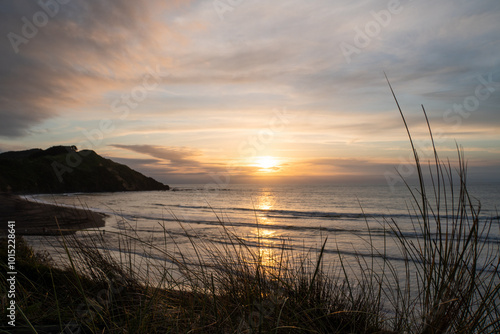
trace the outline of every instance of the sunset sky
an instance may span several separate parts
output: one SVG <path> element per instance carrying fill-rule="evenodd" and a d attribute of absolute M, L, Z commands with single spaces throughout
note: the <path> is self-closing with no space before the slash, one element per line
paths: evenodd
<path fill-rule="evenodd" d="M 426 108 L 442 158 L 456 159 L 456 143 L 464 147 L 471 177 L 476 180 L 500 180 L 500 0 L 386 1 L 342 1 L 318 0 L 258 1 L 254 0 L 162 1 L 42 0 L 38 1 L 1 1 L 0 9 L 0 152 L 74 144 L 80 149 L 91 149 L 103 156 L 127 165 L 168 184 L 190 183 L 295 182 L 314 183 L 357 182 L 383 182 L 409 161 L 410 147 L 402 121 L 384 76 L 384 71 L 392 84 L 420 150 L 428 147 L 429 143 L 421 103 Z M 431 158 L 429 150 L 420 152 L 425 161 Z"/>

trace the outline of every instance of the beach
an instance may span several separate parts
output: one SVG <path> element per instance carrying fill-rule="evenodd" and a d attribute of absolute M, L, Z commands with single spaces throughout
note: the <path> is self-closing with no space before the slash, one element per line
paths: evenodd
<path fill-rule="evenodd" d="M 28 201 L 19 196 L 5 193 L 0 193 L 0 208 L 1 234 L 6 234 L 8 221 L 15 221 L 16 231 L 16 235 L 49 235 L 70 234 L 82 229 L 91 228 L 103 227 L 105 223 L 104 219 L 105 215 L 88 210 L 46 204 Z"/>

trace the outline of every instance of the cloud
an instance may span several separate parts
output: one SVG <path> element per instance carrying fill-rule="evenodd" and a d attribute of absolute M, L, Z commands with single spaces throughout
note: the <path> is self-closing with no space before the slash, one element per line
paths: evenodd
<path fill-rule="evenodd" d="M 203 178 L 207 182 L 221 182 L 220 180 L 230 179 L 234 182 L 235 179 L 240 179 L 257 173 L 261 168 L 257 166 L 243 165 L 229 165 L 224 162 L 211 161 L 209 157 L 202 160 L 202 152 L 191 148 L 181 147 L 167 147 L 152 145 L 120 145 L 116 144 L 109 146 L 130 151 L 141 154 L 150 156 L 156 159 L 126 158 L 112 158 L 126 163 L 149 175 L 155 175 L 159 178 L 164 180 L 176 176 L 184 175 L 182 179 L 189 175 L 198 179 Z M 117 156 L 117 153 L 112 154 Z"/>
<path fill-rule="evenodd" d="M 130 158 L 123 158 L 110 156 L 106 156 L 106 158 L 110 159 L 116 162 L 129 166 L 148 166 L 153 165 L 158 163 L 160 161 L 157 159 L 150 159 Z"/>
<path fill-rule="evenodd" d="M 1 2 L 0 7 L 0 94 L 0 135 L 7 137 L 23 136 L 27 134 L 29 128 L 53 117 L 75 112 L 81 107 L 88 107 L 102 102 L 103 95 L 112 90 L 120 90 L 138 81 L 148 68 L 168 62 L 168 58 L 162 57 L 156 52 L 158 48 L 156 34 L 161 34 L 162 38 L 166 38 L 172 34 L 165 25 L 159 25 L 152 12 L 169 8 L 158 1 L 73 1 L 63 4 L 53 1 L 40 1 L 51 5 L 44 10 L 36 1 Z"/>
<path fill-rule="evenodd" d="M 192 157 L 199 156 L 200 153 L 192 149 L 186 148 L 164 147 L 152 145 L 122 145 L 116 144 L 110 146 L 123 149 L 129 150 L 137 153 L 149 155 L 159 159 L 168 161 L 169 165 L 177 167 L 199 167 L 202 165 L 196 160 L 192 159 Z"/>
<path fill-rule="evenodd" d="M 160 63 L 171 67 L 170 76 L 163 82 L 181 95 L 165 97 L 166 113 L 183 108 L 193 110 L 235 108 L 254 108 L 284 105 L 323 110 L 333 113 L 343 110 L 351 112 L 369 111 L 375 113 L 386 111 L 390 99 L 380 99 L 388 94 L 382 72 L 386 70 L 398 91 L 405 93 L 404 100 L 417 104 L 429 99 L 447 102 L 461 90 L 468 91 L 467 81 L 457 86 L 457 77 L 464 79 L 500 67 L 500 61 L 494 55 L 500 51 L 496 41 L 496 23 L 500 17 L 497 1 L 491 0 L 472 5 L 466 2 L 444 1 L 434 5 L 431 13 L 425 3 L 401 1 L 403 10 L 392 18 L 389 24 L 348 65 L 339 48 L 341 42 L 353 43 L 357 27 L 363 28 L 374 19 L 371 13 L 386 10 L 386 3 L 339 1 L 334 4 L 326 0 L 262 3 L 246 1 L 225 14 L 222 22 L 211 2 L 161 1 L 107 2 L 93 0 L 71 2 L 59 6 L 58 11 L 27 44 L 20 44 L 16 55 L 7 37 L 1 40 L 0 115 L 3 119 L 0 136 L 24 136 L 29 128 L 55 116 L 69 117 L 81 108 L 109 107 L 110 101 L 103 95 L 122 94 L 138 83 L 147 68 Z M 6 36 L 11 32 L 22 36 L 23 16 L 30 20 L 43 9 L 35 2 L 17 1 L 1 3 L 0 34 Z M 488 116 L 494 114 L 492 105 L 485 105 L 481 112 Z"/>
<path fill-rule="evenodd" d="M 338 174 L 345 175 L 378 175 L 382 176 L 385 172 L 394 170 L 395 163 L 385 163 L 359 158 L 316 158 L 314 159 L 310 159 L 299 162 L 299 169 L 304 168 L 314 174 L 319 174 L 334 175 Z"/>

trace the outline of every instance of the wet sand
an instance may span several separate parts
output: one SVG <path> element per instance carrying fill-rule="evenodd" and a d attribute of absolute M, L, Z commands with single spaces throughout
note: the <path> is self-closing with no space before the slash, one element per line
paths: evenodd
<path fill-rule="evenodd" d="M 2 193 L 0 193 L 0 235 L 7 233 L 7 227 L 8 221 L 15 221 L 15 225 L 16 235 L 50 235 L 69 234 L 81 229 L 101 227 L 105 226 L 105 215 L 87 210 L 63 207 L 28 201 L 18 196 Z"/>

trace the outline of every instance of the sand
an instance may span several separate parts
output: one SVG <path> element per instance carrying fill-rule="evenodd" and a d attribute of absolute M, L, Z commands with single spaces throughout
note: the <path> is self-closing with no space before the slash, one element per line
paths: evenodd
<path fill-rule="evenodd" d="M 32 202 L 11 194 L 0 193 L 0 234 L 6 234 L 8 221 L 15 221 L 15 225 L 16 235 L 49 235 L 70 234 L 82 229 L 90 228 L 103 227 L 105 223 L 104 219 L 105 215 L 87 210 L 71 208 Z"/>

